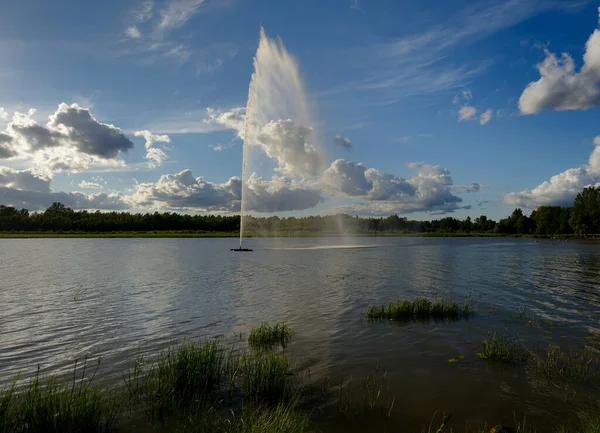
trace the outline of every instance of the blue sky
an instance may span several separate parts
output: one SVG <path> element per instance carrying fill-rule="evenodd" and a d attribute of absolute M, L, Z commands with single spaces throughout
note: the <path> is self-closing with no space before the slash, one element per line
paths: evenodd
<path fill-rule="evenodd" d="M 265 48 L 278 37 L 297 61 L 311 107 L 311 121 L 281 123 L 290 113 L 274 113 L 268 142 L 254 148 L 267 154 L 276 170 L 258 172 L 248 186 L 251 210 L 292 216 L 340 211 L 365 215 L 399 214 L 425 220 L 443 215 L 503 217 L 519 206 L 528 212 L 544 204 L 568 204 L 582 187 L 600 184 L 600 140 L 597 119 L 600 96 L 600 33 L 598 29 L 598 4 L 590 1 L 533 0 L 483 1 L 326 1 L 160 0 L 87 2 L 63 0 L 58 3 L 33 0 L 0 4 L 0 188 L 0 202 L 39 211 L 55 200 L 79 209 L 229 213 L 240 211 L 242 142 L 239 138 L 261 25 L 266 30 Z M 292 148 L 291 138 L 304 126 L 314 132 L 300 145 L 323 154 L 311 173 L 288 170 L 295 162 L 273 154 L 275 148 Z"/>

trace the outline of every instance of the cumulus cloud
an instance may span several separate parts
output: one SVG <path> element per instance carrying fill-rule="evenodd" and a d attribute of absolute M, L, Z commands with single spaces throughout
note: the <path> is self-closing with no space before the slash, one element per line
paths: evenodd
<path fill-rule="evenodd" d="M 452 194 L 451 189 L 453 182 L 449 171 L 438 166 L 416 163 L 409 163 L 408 167 L 416 171 L 416 175 L 408 179 L 400 178 L 373 168 L 367 168 L 364 164 L 338 159 L 331 164 L 324 174 L 323 179 L 324 187 L 332 194 L 339 192 L 349 197 L 362 199 L 367 202 L 353 207 L 348 211 L 358 211 L 368 213 L 381 214 L 399 212 L 434 211 L 451 212 L 457 209 L 462 199 Z"/>
<path fill-rule="evenodd" d="M 0 120 L 4 120 L 8 119 L 8 112 L 2 107 L 0 107 Z"/>
<path fill-rule="evenodd" d="M 232 129 L 236 131 L 241 139 L 242 137 L 245 119 L 245 107 L 236 107 L 227 111 L 223 111 L 208 107 L 207 110 L 207 118 L 203 121 L 206 123 L 218 125 L 226 129 Z"/>
<path fill-rule="evenodd" d="M 254 173 L 249 177 L 246 190 L 248 202 L 248 210 L 260 212 L 272 212 L 291 211 L 309 209 L 314 207 L 324 200 L 320 190 L 303 181 L 298 181 L 290 180 L 282 176 L 275 176 L 268 182 Z"/>
<path fill-rule="evenodd" d="M 133 143 L 127 138 L 119 128 L 109 124 L 98 122 L 91 114 L 89 110 L 76 104 L 68 105 L 62 102 L 55 113 L 50 116 L 46 125 L 39 125 L 32 117 L 36 111 L 32 108 L 26 114 L 18 112 L 14 114 L 5 131 L 1 132 L 0 145 L 0 158 L 14 157 L 24 159 L 31 159 L 45 169 L 51 171 L 79 171 L 93 164 L 104 165 L 123 165 L 123 161 L 117 158 L 121 152 L 126 152 L 133 147 Z"/>
<path fill-rule="evenodd" d="M 102 189 L 103 187 L 101 184 L 93 182 L 90 182 L 83 180 L 78 184 L 78 187 L 86 189 Z"/>
<path fill-rule="evenodd" d="M 521 114 L 535 114 L 545 109 L 556 110 L 584 110 L 600 103 L 600 90 L 599 86 L 600 78 L 600 30 L 596 29 L 586 42 L 582 68 L 577 72 L 574 60 L 569 53 L 562 53 L 560 57 L 545 48 L 545 59 L 536 66 L 541 76 L 539 80 L 528 84 L 519 99 L 519 107 Z"/>
<path fill-rule="evenodd" d="M 167 147 L 165 146 L 155 148 L 154 143 L 159 142 L 170 143 L 172 139 L 167 135 L 156 135 L 147 130 L 143 130 L 134 132 L 134 136 L 139 137 L 144 137 L 146 152 L 145 159 L 149 160 L 148 164 L 150 168 L 155 168 L 163 164 L 163 162 L 168 158 L 166 153 Z"/>
<path fill-rule="evenodd" d="M 324 167 L 325 161 L 323 155 L 313 141 L 313 129 L 295 123 L 290 119 L 286 120 L 270 121 L 261 130 L 256 139 L 257 143 L 269 157 L 278 161 L 279 165 L 277 170 L 284 174 L 300 176 L 315 176 L 321 172 Z"/>
<path fill-rule="evenodd" d="M 493 115 L 493 111 L 490 109 L 488 109 L 480 115 L 480 125 L 482 125 L 482 126 L 486 124 L 491 120 Z"/>
<path fill-rule="evenodd" d="M 351 138 L 340 136 L 342 135 L 336 134 L 335 139 L 335 144 L 339 146 L 344 148 L 349 149 L 352 147 L 352 143 L 350 139 Z"/>
<path fill-rule="evenodd" d="M 600 186 L 600 135 L 594 139 L 595 147 L 589 158 L 588 164 L 575 168 L 568 169 L 563 172 L 553 176 L 548 180 L 534 188 L 511 193 L 501 196 L 501 201 L 506 204 L 530 208 L 546 205 L 562 205 L 567 206 L 572 204 L 575 197 L 584 188 L 590 186 Z"/>
<path fill-rule="evenodd" d="M 140 183 L 135 186 L 135 193 L 127 199 L 134 206 L 192 210 L 208 212 L 238 212 L 240 208 L 242 181 L 236 177 L 230 178 L 226 183 L 220 184 L 208 182 L 201 177 L 194 177 L 191 170 L 184 170 L 179 173 L 162 175 L 156 183 Z M 262 212 L 271 212 L 301 210 L 314 207 L 323 200 L 321 191 L 305 181 L 299 181 L 291 180 L 282 176 L 275 176 L 270 180 L 266 180 L 253 173 L 248 179 L 245 191 L 247 195 L 247 210 Z"/>
<path fill-rule="evenodd" d="M 0 203 L 21 208 L 26 208 L 33 211 L 44 210 L 54 202 L 60 202 L 74 209 L 123 210 L 128 207 L 120 193 L 97 193 L 88 195 L 78 192 L 53 192 L 50 186 L 51 179 L 39 175 L 29 170 L 16 170 L 6 167 L 0 167 Z"/>
<path fill-rule="evenodd" d="M 458 114 L 459 114 L 459 121 L 468 121 L 473 120 L 476 118 L 477 112 L 478 111 L 475 107 L 466 105 L 461 107 Z"/>

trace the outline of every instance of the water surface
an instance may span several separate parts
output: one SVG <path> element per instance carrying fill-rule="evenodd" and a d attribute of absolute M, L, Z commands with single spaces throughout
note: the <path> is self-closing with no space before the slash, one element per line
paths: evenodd
<path fill-rule="evenodd" d="M 530 347 L 551 342 L 567 348 L 593 343 L 600 334 L 600 245 L 594 243 L 535 241 L 530 239 L 408 238 L 346 238 L 250 239 L 245 246 L 255 249 L 253 253 L 232 253 L 236 239 L 0 239 L 0 383 L 5 384 L 21 370 L 26 376 L 38 364 L 48 372 L 68 372 L 76 358 L 102 356 L 101 375 L 116 384 L 140 347 L 152 353 L 174 340 L 244 333 L 262 320 L 285 321 L 298 332 L 288 350 L 311 372 L 312 377 L 362 378 L 377 367 L 386 377 L 389 394 L 396 397 L 393 412 L 404 416 L 409 427 L 420 428 L 436 410 L 453 412 L 456 423 L 509 420 L 526 414 L 542 426 L 571 415 L 599 400 L 595 391 L 554 387 L 525 369 L 500 367 L 478 360 L 475 353 L 482 338 L 490 331 L 499 330 L 521 336 Z M 369 323 L 363 318 L 368 303 L 418 295 L 449 298 L 461 302 L 469 296 L 477 313 L 469 323 Z M 354 420 L 327 427 L 337 431 L 365 430 Z M 459 362 L 449 364 L 448 359 L 464 356 Z M 540 327 L 527 326 L 532 318 Z"/>

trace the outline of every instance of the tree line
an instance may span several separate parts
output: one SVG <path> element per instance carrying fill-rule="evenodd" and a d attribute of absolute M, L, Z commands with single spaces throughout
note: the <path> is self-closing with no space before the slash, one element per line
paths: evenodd
<path fill-rule="evenodd" d="M 509 235 L 516 234 L 563 235 L 574 234 L 581 236 L 600 233 L 600 187 L 588 187 L 579 193 L 570 207 L 554 206 L 540 206 L 527 217 L 519 207 L 508 217 L 495 221 L 483 215 L 471 220 L 471 216 L 463 220 L 449 217 L 427 221 L 409 220 L 394 214 L 385 218 L 362 218 L 343 215 L 296 217 L 273 217 L 258 218 L 249 216 L 245 221 L 245 229 L 248 234 L 257 234 L 261 232 L 304 233 L 384 233 L 423 233 L 432 232 L 455 233 L 493 233 Z M 11 206 L 0 205 L 0 232 L 90 232 L 94 233 L 115 232 L 173 231 L 238 232 L 240 228 L 240 216 L 200 215 L 179 214 L 174 212 L 154 213 L 105 212 L 76 211 L 59 203 L 55 203 L 44 211 L 32 213 L 25 209 L 17 209 Z"/>

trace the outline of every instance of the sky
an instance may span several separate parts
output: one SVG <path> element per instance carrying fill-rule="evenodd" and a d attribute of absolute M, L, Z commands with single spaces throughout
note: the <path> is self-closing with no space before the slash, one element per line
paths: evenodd
<path fill-rule="evenodd" d="M 487 215 L 497 220 L 519 207 L 528 213 L 541 205 L 568 205 L 585 186 L 600 185 L 600 129 L 598 121 L 600 98 L 600 50 L 599 3 L 582 0 L 510 0 L 446 1 L 340 0 L 295 2 L 271 0 L 109 0 L 89 3 L 76 0 L 11 2 L 0 0 L 0 203 L 39 212 L 57 200 L 74 209 L 238 214 L 243 190 L 246 210 L 262 215 L 299 216 L 342 212 L 362 216 L 402 215 L 412 219 Z M 262 164 L 247 165 L 247 177 L 242 180 L 244 126 L 253 130 L 247 137 L 247 151 L 264 159 Z M 254 100 L 247 102 L 255 55 L 258 62 Z"/>

